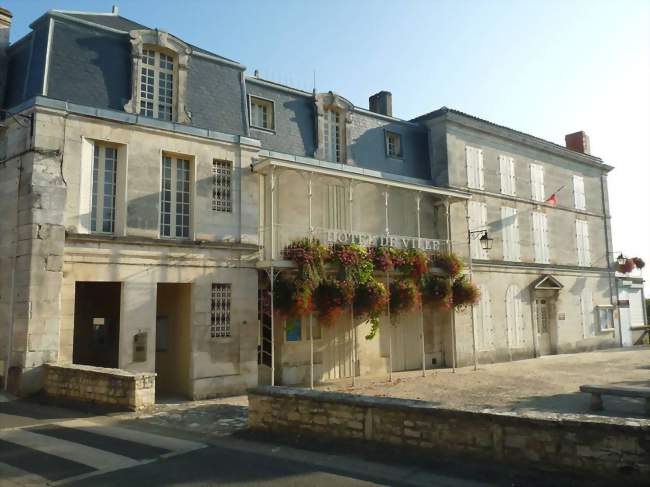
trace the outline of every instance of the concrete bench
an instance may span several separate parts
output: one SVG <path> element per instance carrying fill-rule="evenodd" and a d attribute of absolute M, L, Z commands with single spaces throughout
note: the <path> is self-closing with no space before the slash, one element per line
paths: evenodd
<path fill-rule="evenodd" d="M 579 391 L 592 394 L 591 399 L 591 410 L 603 410 L 603 404 L 602 395 L 641 398 L 645 399 L 645 411 L 647 415 L 650 415 L 650 388 L 646 387 L 614 385 L 606 385 L 602 386 L 594 385 L 581 385 Z"/>

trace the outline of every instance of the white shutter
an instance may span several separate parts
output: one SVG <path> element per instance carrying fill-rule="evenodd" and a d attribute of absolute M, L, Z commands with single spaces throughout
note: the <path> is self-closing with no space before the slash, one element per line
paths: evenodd
<path fill-rule="evenodd" d="M 584 288 L 581 293 L 580 299 L 583 329 L 583 335 L 585 338 L 595 336 L 596 331 L 595 327 L 594 310 L 591 290 Z"/>
<path fill-rule="evenodd" d="M 475 330 L 477 345 L 477 349 L 481 350 L 485 350 L 494 348 L 494 331 L 492 323 L 490 297 L 486 285 L 479 285 L 479 288 L 481 296 L 479 303 L 472 307 L 472 311 L 474 319 Z"/>
<path fill-rule="evenodd" d="M 519 250 L 519 237 L 517 213 L 516 208 L 506 207 L 502 207 L 501 210 L 502 230 L 503 244 L 503 254 L 504 260 L 518 261 L 520 257 Z"/>
<path fill-rule="evenodd" d="M 531 221 L 533 242 L 534 252 L 534 258 L 535 262 L 542 262 L 541 247 L 538 213 L 533 211 Z"/>
<path fill-rule="evenodd" d="M 484 230 L 487 226 L 487 203 L 480 203 L 480 228 Z M 480 252 L 480 258 L 487 259 L 488 255 L 487 256 L 487 251 L 483 249 L 479 240 L 477 239 L 479 254 Z"/>
<path fill-rule="evenodd" d="M 644 319 L 642 293 L 640 288 L 628 288 L 628 295 L 630 310 L 630 322 L 631 326 L 640 326 L 644 324 Z"/>
<path fill-rule="evenodd" d="M 483 163 L 482 158 L 482 151 L 474 147 L 466 146 L 466 157 L 467 177 L 468 187 L 478 189 L 483 189 L 483 180 L 482 167 Z"/>
<path fill-rule="evenodd" d="M 582 210 L 586 210 L 586 205 L 584 187 L 584 181 L 583 177 L 574 175 L 573 177 L 574 199 L 574 204 L 576 209 Z"/>
<path fill-rule="evenodd" d="M 545 196 L 544 191 L 544 174 L 542 165 L 530 163 L 531 191 L 532 199 L 536 201 L 543 201 Z"/>
<path fill-rule="evenodd" d="M 474 201 L 469 201 L 469 213 L 470 219 L 469 223 L 470 227 L 468 231 L 472 232 L 485 229 L 487 224 L 487 207 L 485 203 Z M 472 258 L 477 259 L 487 259 L 487 252 L 481 248 L 479 238 L 471 238 L 471 244 Z"/>
<path fill-rule="evenodd" d="M 576 247 L 579 267 L 584 265 L 584 250 L 583 246 L 582 227 L 580 220 L 576 220 L 575 224 L 576 238 Z"/>
<path fill-rule="evenodd" d="M 480 189 L 484 189 L 484 181 L 483 158 L 483 151 L 479 149 L 477 151 L 477 160 L 478 184 Z"/>
<path fill-rule="evenodd" d="M 501 194 L 514 195 L 516 194 L 515 188 L 516 188 L 515 182 L 514 165 L 514 160 L 512 157 L 508 157 L 501 155 L 499 157 L 500 178 L 501 186 Z"/>
<path fill-rule="evenodd" d="M 591 266 L 590 244 L 589 239 L 589 229 L 587 221 L 582 221 L 582 236 L 583 242 L 582 240 L 583 254 L 583 265 L 587 266 Z"/>
<path fill-rule="evenodd" d="M 511 249 L 512 241 L 511 243 L 510 221 L 509 223 L 510 211 L 509 213 L 510 208 L 506 207 L 502 207 L 501 210 L 502 232 L 503 250 L 503 256 L 504 260 L 510 260 L 512 251 Z"/>
<path fill-rule="evenodd" d="M 542 261 L 544 264 L 548 264 L 550 259 L 549 260 L 548 231 L 548 222 L 546 218 L 546 214 L 540 212 L 539 218 L 541 230 L 542 244 Z"/>

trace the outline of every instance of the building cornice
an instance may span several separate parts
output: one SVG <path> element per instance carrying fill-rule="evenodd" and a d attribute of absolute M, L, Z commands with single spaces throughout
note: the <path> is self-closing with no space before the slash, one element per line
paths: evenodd
<path fill-rule="evenodd" d="M 242 135 L 235 135 L 187 125 L 144 117 L 140 115 L 113 110 L 90 107 L 83 105 L 74 104 L 41 96 L 37 96 L 10 109 L 10 113 L 19 113 L 33 107 L 39 111 L 50 111 L 51 113 L 68 114 L 100 119 L 123 124 L 132 125 L 148 129 L 152 129 L 201 138 L 219 142 L 236 144 L 257 151 L 261 146 L 261 141 Z"/>
<path fill-rule="evenodd" d="M 605 267 L 587 267 L 571 265 L 553 264 L 546 264 L 527 262 L 500 261 L 472 259 L 473 270 L 484 268 L 487 269 L 500 269 L 507 268 L 511 270 L 520 270 L 542 272 L 547 274 L 551 272 L 567 272 L 605 274 L 613 274 L 614 271 Z"/>

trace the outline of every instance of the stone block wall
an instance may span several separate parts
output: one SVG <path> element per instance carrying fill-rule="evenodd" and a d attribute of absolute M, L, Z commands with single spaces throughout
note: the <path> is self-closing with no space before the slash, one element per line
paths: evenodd
<path fill-rule="evenodd" d="M 155 404 L 155 373 L 132 373 L 124 370 L 104 368 L 72 364 L 61 365 L 45 364 L 44 389 L 47 395 L 54 398 L 83 402 L 88 402 L 117 409 L 139 410 Z"/>
<path fill-rule="evenodd" d="M 249 390 L 249 425 L 250 429 L 282 434 L 299 433 L 304 436 L 320 437 L 327 440 L 337 439 L 375 442 L 414 449 L 425 454 L 461 455 L 489 461 L 503 462 L 546 469 L 578 471 L 589 474 L 615 477 L 625 473 L 633 480 L 645 478 L 650 474 L 650 420 L 623 421 L 612 418 L 602 418 L 602 421 L 582 420 L 577 416 L 535 418 L 503 414 L 443 409 L 426 402 L 389 398 L 364 397 L 345 394 L 266 386 Z"/>

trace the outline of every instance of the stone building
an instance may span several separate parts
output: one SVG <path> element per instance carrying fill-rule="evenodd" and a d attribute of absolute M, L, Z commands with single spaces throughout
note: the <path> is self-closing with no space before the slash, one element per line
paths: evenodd
<path fill-rule="evenodd" d="M 10 12 L 0 10 L 0 108 L 0 196 L 5 215 L 0 224 L 0 374 L 10 388 L 25 394 L 41 388 L 43 363 L 74 364 L 156 373 L 156 392 L 202 398 L 239 391 L 258 383 L 307 383 L 400 370 L 508 360 L 618 345 L 621 341 L 616 319 L 606 176 L 612 168 L 589 154 L 587 136 L 572 134 L 564 147 L 445 107 L 409 121 L 393 117 L 390 92 L 373 94 L 366 110 L 331 92 L 307 92 L 245 74 L 245 66 L 118 15 L 49 11 L 31 24 L 31 33 L 9 46 Z M 373 242 L 435 250 L 451 249 L 463 257 L 483 296 L 471 312 L 445 313 L 423 309 L 393 326 L 384 317 L 376 340 L 364 340 L 369 324 L 342 319 L 339 327 L 320 327 L 313 319 L 291 324 L 265 318 L 270 278 L 285 266 L 280 251 L 291 239 L 310 236 L 328 242 Z M 476 237 L 487 234 L 495 243 L 486 253 Z"/>

